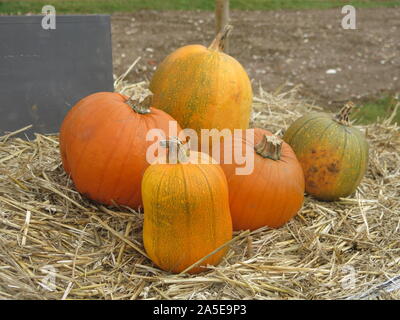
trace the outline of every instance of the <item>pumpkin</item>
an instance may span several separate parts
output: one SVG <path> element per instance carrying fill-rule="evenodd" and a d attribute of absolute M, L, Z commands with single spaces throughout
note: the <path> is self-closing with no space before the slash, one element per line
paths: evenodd
<path fill-rule="evenodd" d="M 241 136 L 235 135 L 233 140 L 226 140 L 221 145 L 221 166 L 227 178 L 229 188 L 230 208 L 234 230 L 257 229 L 266 226 L 273 228 L 280 227 L 294 217 L 301 207 L 304 199 L 304 177 L 301 166 L 290 146 L 266 130 L 258 128 L 243 131 Z M 247 164 L 238 164 L 234 154 L 238 151 L 247 155 L 248 162 L 254 159 L 252 171 L 240 173 L 237 169 L 242 168 Z M 226 151 L 231 152 L 231 158 L 227 161 Z M 254 129 L 254 134 L 247 134 Z M 233 147 L 242 148 L 235 151 Z"/>
<path fill-rule="evenodd" d="M 368 159 L 368 144 L 363 134 L 356 128 L 352 127 L 348 117 L 353 105 L 352 103 L 347 103 L 335 117 L 325 113 L 313 112 L 302 117 L 295 121 L 288 129 L 284 135 L 283 139 L 293 148 L 302 166 L 304 172 L 306 184 L 306 192 L 311 195 L 320 200 L 331 201 L 348 196 L 354 192 L 364 176 L 367 167 Z"/>
<path fill-rule="evenodd" d="M 185 128 L 194 129 L 200 137 L 201 129 L 244 129 L 248 127 L 251 110 L 252 96 L 252 89 L 248 75 L 238 61 L 223 52 L 224 41 L 227 37 L 232 27 L 228 26 L 217 36 L 209 48 L 199 45 L 191 45 L 182 47 L 171 54 L 159 65 L 150 83 L 150 89 L 154 94 L 154 106 L 170 114 Z"/>
<path fill-rule="evenodd" d="M 227 250 L 227 245 L 212 255 L 213 251 L 219 248 L 232 239 L 232 225 L 229 208 L 227 182 L 221 167 L 217 164 L 206 154 L 193 151 L 188 154 L 186 152 L 182 153 L 183 147 L 177 140 L 172 140 L 167 142 L 171 152 L 173 148 L 177 148 L 180 155 L 176 161 L 171 161 L 172 157 L 161 157 L 146 169 L 143 179 L 142 188 L 144 211 L 143 239 L 145 250 L 153 262 L 163 270 L 175 273 L 181 272 L 208 255 L 212 254 L 197 266 L 187 271 L 191 273 L 196 273 L 207 270 L 201 266 L 218 264 Z"/>
<path fill-rule="evenodd" d="M 160 137 L 168 133 L 169 124 L 174 125 L 180 130 L 175 120 L 164 112 L 153 107 L 148 108 L 151 98 L 147 98 L 141 106 L 122 94 L 109 92 L 99 92 L 88 96 L 79 101 L 68 113 L 63 121 L 60 131 L 60 148 L 63 166 L 65 170 L 71 177 L 77 190 L 88 198 L 107 205 L 115 204 L 128 206 L 135 209 L 142 205 L 141 194 L 141 182 L 144 171 L 150 165 L 146 160 L 146 149 L 154 142 L 146 141 L 146 135 L 149 129 L 160 129 Z"/>

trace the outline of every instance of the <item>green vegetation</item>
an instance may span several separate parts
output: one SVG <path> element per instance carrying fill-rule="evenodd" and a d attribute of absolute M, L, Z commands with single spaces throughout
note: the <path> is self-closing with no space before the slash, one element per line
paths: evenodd
<path fill-rule="evenodd" d="M 50 4 L 55 6 L 57 12 L 62 14 L 73 13 L 107 13 L 133 11 L 141 9 L 166 10 L 214 10 L 215 0 L 68 0 L 32 0 L 28 1 L 0 0 L 0 14 L 10 14 L 41 13 L 41 8 L 45 5 Z M 400 7 L 400 0 L 358 0 L 354 1 L 348 0 L 231 0 L 231 8 L 243 10 L 263 10 L 286 9 L 318 9 L 325 8 L 340 7 L 346 4 L 351 4 L 356 7 Z"/>
<path fill-rule="evenodd" d="M 352 117 L 356 124 L 368 124 L 376 121 L 385 119 L 391 116 L 396 106 L 400 101 L 393 96 L 386 96 L 376 100 L 371 100 L 363 102 L 357 103 L 357 109 L 353 112 Z M 396 114 L 392 122 L 396 122 L 400 125 L 400 104 Z"/>

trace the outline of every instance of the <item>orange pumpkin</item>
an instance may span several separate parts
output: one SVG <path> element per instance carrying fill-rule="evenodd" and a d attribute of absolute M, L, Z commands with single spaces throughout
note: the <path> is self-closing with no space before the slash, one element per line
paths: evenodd
<path fill-rule="evenodd" d="M 247 129 L 251 112 L 252 94 L 251 84 L 247 74 L 239 62 L 222 51 L 224 41 L 232 27 L 228 26 L 218 35 L 209 48 L 199 45 L 191 45 L 180 48 L 168 56 L 159 66 L 150 83 L 150 89 L 154 94 L 154 106 L 170 114 L 185 128 L 194 129 L 199 135 L 201 129 Z"/>
<path fill-rule="evenodd" d="M 221 144 L 221 166 L 225 173 L 228 180 L 231 216 L 234 230 L 255 229 L 265 226 L 276 228 L 281 226 L 295 216 L 301 207 L 304 199 L 304 192 L 305 186 L 302 168 L 290 146 L 273 135 L 269 131 L 257 128 L 248 130 L 254 130 L 254 139 L 248 137 L 244 130 L 241 138 L 236 136 L 231 145 L 229 139 L 226 144 Z M 254 166 L 252 173 L 239 175 L 236 170 L 247 166 L 236 164 L 233 146 L 242 148 L 242 154 L 248 153 L 254 155 Z M 231 161 L 224 155 L 228 147 L 232 152 Z"/>
<path fill-rule="evenodd" d="M 160 133 L 168 134 L 169 123 L 172 122 L 180 129 L 175 120 L 163 111 L 145 105 L 141 107 L 122 94 L 107 92 L 100 92 L 88 96 L 80 101 L 69 111 L 62 124 L 60 131 L 60 148 L 63 166 L 65 170 L 71 177 L 77 190 L 88 198 L 107 205 L 116 204 L 137 208 L 142 205 L 141 194 L 141 182 L 143 174 L 149 164 L 146 160 L 146 152 L 148 147 L 155 142 L 146 141 L 146 135 L 149 129 L 161 129 Z M 149 98 L 145 103 L 149 103 Z"/>
<path fill-rule="evenodd" d="M 214 162 L 207 154 L 195 152 L 183 153 L 181 144 L 175 140 L 167 142 L 170 151 L 166 158 L 162 156 L 147 169 L 143 178 L 142 189 L 144 208 L 144 216 L 143 239 L 146 252 L 153 262 L 162 269 L 171 272 L 178 273 L 183 271 L 231 240 L 232 236 L 232 226 L 228 198 L 228 187 L 224 173 L 219 165 Z M 226 252 L 227 246 L 211 255 L 197 266 L 187 272 L 196 273 L 207 270 L 199 266 L 214 265 L 218 264 Z M 177 148 L 180 156 L 172 161 L 170 156 L 171 148 Z"/>

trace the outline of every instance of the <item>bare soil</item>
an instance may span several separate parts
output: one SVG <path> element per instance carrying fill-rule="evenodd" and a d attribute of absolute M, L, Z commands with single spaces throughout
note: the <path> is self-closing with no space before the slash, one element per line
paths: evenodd
<path fill-rule="evenodd" d="M 229 54 L 239 60 L 248 72 L 255 90 L 260 84 L 265 90 L 273 91 L 282 86 L 301 86 L 300 92 L 305 96 L 310 97 L 325 106 L 338 104 L 350 99 L 356 100 L 378 97 L 387 93 L 392 94 L 400 92 L 400 9 L 356 9 L 356 30 L 346 30 L 341 27 L 342 14 L 340 9 L 290 11 L 231 11 L 231 23 L 234 27 L 230 42 Z M 112 16 L 112 26 L 114 69 L 116 75 L 122 74 L 137 57 L 141 57 L 140 62 L 132 73 L 128 76 L 128 80 L 136 82 L 150 79 L 159 63 L 170 53 L 182 46 L 195 43 L 208 45 L 214 36 L 214 12 L 190 11 L 139 11 L 134 13 L 116 14 Z"/>

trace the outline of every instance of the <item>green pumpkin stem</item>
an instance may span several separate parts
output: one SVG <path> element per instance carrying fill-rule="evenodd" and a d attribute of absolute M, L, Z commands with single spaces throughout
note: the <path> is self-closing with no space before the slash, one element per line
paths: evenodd
<path fill-rule="evenodd" d="M 209 47 L 210 50 L 214 50 L 218 51 L 223 52 L 225 47 L 225 41 L 229 36 L 233 28 L 231 25 L 227 24 L 217 35 Z"/>
<path fill-rule="evenodd" d="M 167 163 L 170 164 L 183 163 L 187 163 L 189 160 L 190 150 L 188 147 L 188 143 L 182 143 L 177 137 L 173 137 L 169 139 L 171 140 L 164 140 L 160 141 L 160 145 L 165 148 L 169 148 L 167 155 Z"/>
<path fill-rule="evenodd" d="M 136 113 L 143 114 L 147 114 L 151 113 L 150 107 L 152 103 L 153 99 L 153 95 L 151 94 L 146 97 L 140 102 L 132 99 L 133 93 L 126 101 L 126 102 Z"/>
<path fill-rule="evenodd" d="M 265 158 L 268 158 L 274 160 L 280 160 L 281 156 L 281 154 L 282 140 L 277 137 L 273 135 L 264 135 L 260 143 L 256 144 L 254 148 L 256 152 L 256 153 Z"/>
<path fill-rule="evenodd" d="M 339 113 L 335 115 L 334 120 L 340 123 L 341 124 L 348 126 L 352 125 L 351 124 L 349 117 L 351 111 L 354 107 L 354 103 L 350 101 L 349 102 L 345 104 L 339 112 Z"/>

